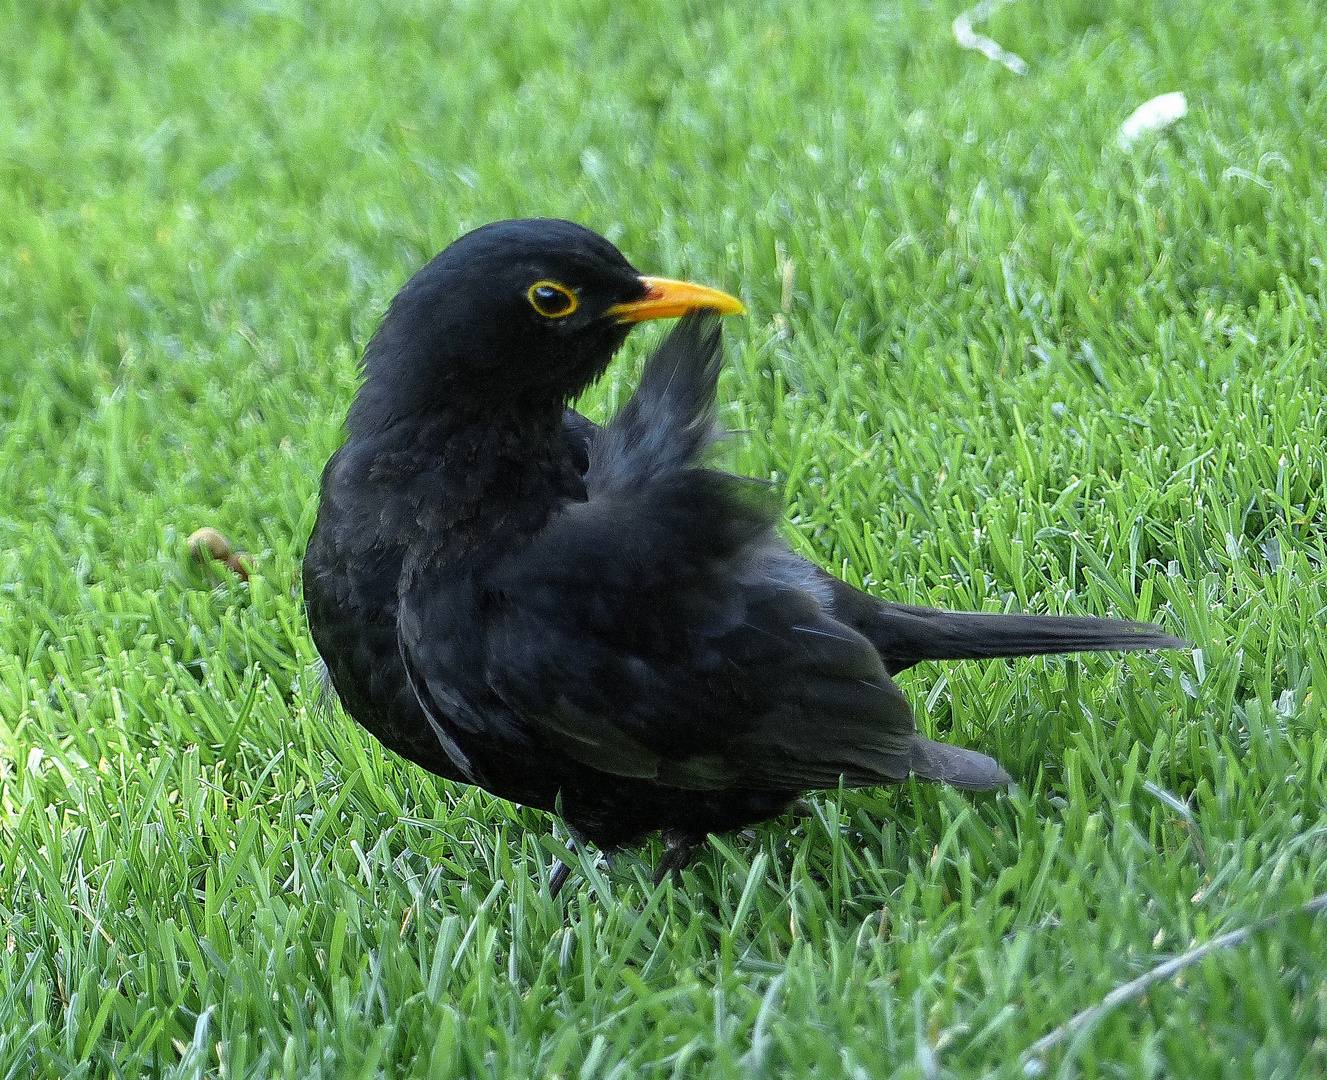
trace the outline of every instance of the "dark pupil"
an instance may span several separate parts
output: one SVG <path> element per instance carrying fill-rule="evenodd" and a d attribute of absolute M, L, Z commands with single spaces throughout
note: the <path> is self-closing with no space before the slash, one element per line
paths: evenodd
<path fill-rule="evenodd" d="M 570 304 L 570 299 L 565 292 L 549 286 L 541 286 L 534 291 L 540 310 L 546 314 L 555 314 L 566 310 Z"/>

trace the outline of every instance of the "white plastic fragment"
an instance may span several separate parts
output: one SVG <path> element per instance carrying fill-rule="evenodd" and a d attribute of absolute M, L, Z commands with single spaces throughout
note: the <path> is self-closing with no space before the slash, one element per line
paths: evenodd
<path fill-rule="evenodd" d="M 974 31 L 973 24 L 987 20 L 1000 8 L 1012 0 L 983 0 L 954 19 L 952 27 L 955 38 L 960 47 L 979 52 L 990 59 L 998 61 L 1015 74 L 1026 75 L 1027 63 L 1020 57 L 1005 49 L 992 39 Z"/>
<path fill-rule="evenodd" d="M 1183 92 L 1176 91 L 1157 96 L 1140 105 L 1120 126 L 1117 141 L 1121 149 L 1128 150 L 1141 136 L 1166 128 L 1187 114 L 1187 101 Z"/>

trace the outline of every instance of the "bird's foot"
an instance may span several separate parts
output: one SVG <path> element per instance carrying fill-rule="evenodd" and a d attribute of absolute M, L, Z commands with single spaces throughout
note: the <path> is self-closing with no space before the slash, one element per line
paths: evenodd
<path fill-rule="evenodd" d="M 690 863 L 693 853 L 693 845 L 689 837 L 675 835 L 665 835 L 665 851 L 659 862 L 654 875 L 654 885 L 658 886 L 670 872 L 678 875 Z"/>

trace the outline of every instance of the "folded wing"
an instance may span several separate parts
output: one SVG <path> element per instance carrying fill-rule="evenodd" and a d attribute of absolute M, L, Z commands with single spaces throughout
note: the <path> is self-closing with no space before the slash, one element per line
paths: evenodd
<path fill-rule="evenodd" d="M 831 617 L 817 588 L 800 580 L 795 561 L 771 531 L 775 513 L 756 484 L 698 466 L 695 459 L 714 436 L 713 403 L 719 364 L 718 320 L 702 316 L 683 319 L 648 365 L 636 395 L 589 446 L 586 502 L 569 504 L 541 533 L 488 576 L 483 586 L 490 602 L 480 662 L 486 687 L 520 717 L 527 734 L 600 771 L 698 790 L 731 787 L 802 789 L 903 780 L 910 772 L 970 787 L 990 787 L 1009 779 L 990 759 L 918 737 L 909 707 L 868 638 Z"/>

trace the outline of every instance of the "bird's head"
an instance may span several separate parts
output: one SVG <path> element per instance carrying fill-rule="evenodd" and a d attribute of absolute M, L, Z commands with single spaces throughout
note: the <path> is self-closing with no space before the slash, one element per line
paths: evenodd
<path fill-rule="evenodd" d="M 707 308 L 726 314 L 745 310 L 735 297 L 700 285 L 641 275 L 609 241 L 580 225 L 551 218 L 495 222 L 460 237 L 413 276 L 397 295 L 366 352 L 364 408 L 376 401 L 375 411 L 401 414 L 437 407 L 473 407 L 486 410 L 557 406 L 597 379 L 636 323 Z"/>

